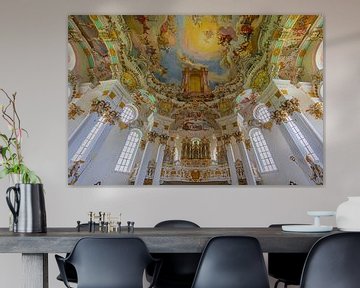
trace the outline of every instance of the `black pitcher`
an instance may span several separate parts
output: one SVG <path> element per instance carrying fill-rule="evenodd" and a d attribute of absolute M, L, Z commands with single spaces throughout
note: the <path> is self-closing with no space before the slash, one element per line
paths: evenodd
<path fill-rule="evenodd" d="M 45 202 L 43 188 L 43 184 L 15 184 L 15 186 L 8 188 L 6 194 L 6 200 L 9 207 L 12 213 L 14 218 L 13 225 L 13 232 L 30 233 L 41 233 L 47 231 L 46 218 Z M 12 192 L 14 193 L 13 200 L 14 202 L 11 201 L 11 196 Z"/>

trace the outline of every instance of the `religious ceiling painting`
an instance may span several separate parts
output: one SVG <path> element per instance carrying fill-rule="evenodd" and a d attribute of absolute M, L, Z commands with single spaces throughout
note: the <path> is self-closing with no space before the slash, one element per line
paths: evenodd
<path fill-rule="evenodd" d="M 77 186 L 104 185 L 299 185 L 307 186 L 324 185 L 323 124 L 324 117 L 323 56 L 323 17 L 317 15 L 73 15 L 68 17 L 68 184 Z"/>

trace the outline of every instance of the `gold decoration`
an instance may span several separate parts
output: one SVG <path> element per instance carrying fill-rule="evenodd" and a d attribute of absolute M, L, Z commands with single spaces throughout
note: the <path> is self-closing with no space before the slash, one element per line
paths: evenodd
<path fill-rule="evenodd" d="M 160 100 L 159 105 L 159 113 L 166 116 L 166 115 L 170 115 L 171 112 L 173 108 L 173 103 L 169 100 Z"/>
<path fill-rule="evenodd" d="M 233 135 L 237 143 L 244 141 L 244 136 L 242 132 L 238 131 L 233 134 Z"/>
<path fill-rule="evenodd" d="M 145 139 L 141 139 L 140 144 L 140 149 L 143 150 L 145 149 L 146 144 L 146 140 Z"/>
<path fill-rule="evenodd" d="M 81 107 L 73 103 L 71 103 L 70 105 L 69 103 L 68 112 L 68 119 L 71 119 L 73 120 L 77 117 L 75 116 L 79 116 L 85 112 L 85 111 L 80 108 Z"/>
<path fill-rule="evenodd" d="M 307 112 L 311 115 L 316 119 L 323 119 L 323 103 L 321 102 L 317 102 L 315 103 L 310 105 L 308 109 L 305 111 Z"/>
<path fill-rule="evenodd" d="M 267 122 L 262 124 L 262 127 L 265 129 L 271 130 L 271 129 L 273 125 L 274 124 L 270 121 Z"/>
<path fill-rule="evenodd" d="M 270 81 L 269 73 L 265 70 L 260 70 L 256 75 L 253 80 L 251 86 L 254 90 L 259 91 L 263 91 L 267 86 Z"/>
<path fill-rule="evenodd" d="M 232 113 L 232 110 L 234 105 L 233 100 L 227 99 L 221 99 L 218 104 L 218 108 L 221 115 L 223 116 L 228 115 Z"/>
<path fill-rule="evenodd" d="M 295 112 L 300 112 L 300 102 L 297 98 L 293 98 L 289 100 L 287 100 L 281 104 L 280 108 L 288 113 L 288 115 L 292 115 Z"/>
<path fill-rule="evenodd" d="M 313 158 L 310 154 L 308 154 L 305 156 L 305 160 L 308 165 L 309 165 L 311 172 L 311 174 L 306 173 L 310 179 L 312 181 L 317 185 L 323 185 L 323 169 L 319 164 L 315 163 L 314 159 Z M 292 155 L 289 157 L 291 161 L 292 161 L 300 167 L 301 167 L 296 157 Z"/>
<path fill-rule="evenodd" d="M 156 132 L 152 131 L 149 131 L 147 137 L 148 135 L 147 139 L 148 137 L 148 142 L 155 142 L 155 140 L 158 135 Z"/>
<path fill-rule="evenodd" d="M 280 90 L 281 94 L 286 95 L 288 95 L 288 90 L 286 89 L 282 89 Z"/>
<path fill-rule="evenodd" d="M 272 113 L 271 117 L 274 121 L 275 119 L 276 124 L 280 125 L 281 123 L 286 122 L 288 117 L 288 113 L 286 111 L 282 110 L 276 110 L 273 112 Z"/>
<path fill-rule="evenodd" d="M 251 141 L 249 138 L 244 140 L 246 141 L 244 142 L 245 144 L 245 146 L 247 150 L 251 150 L 252 146 Z"/>
<path fill-rule="evenodd" d="M 70 83 L 72 87 L 76 87 L 76 86 L 78 83 L 78 76 L 74 73 L 72 71 L 68 73 L 68 83 Z"/>
<path fill-rule="evenodd" d="M 309 37 L 311 41 L 315 41 L 322 40 L 323 38 L 323 28 L 321 27 L 317 27 L 315 28 L 314 28 Z"/>
<path fill-rule="evenodd" d="M 225 144 L 230 144 L 231 136 L 231 135 L 226 134 L 222 136 L 222 140 L 223 140 Z"/>
<path fill-rule="evenodd" d="M 74 161 L 70 168 L 69 166 L 68 173 L 68 184 L 71 185 L 75 184 L 80 176 L 79 171 L 81 167 L 81 165 L 85 162 L 82 160 L 76 160 L 78 161 Z"/>
<path fill-rule="evenodd" d="M 190 172 L 192 180 L 194 181 L 198 181 L 200 177 L 200 171 L 196 169 L 197 170 L 193 170 Z"/>
<path fill-rule="evenodd" d="M 165 145 L 167 142 L 169 138 L 169 136 L 164 134 L 158 136 L 159 138 L 160 144 L 161 144 Z"/>
<path fill-rule="evenodd" d="M 105 122 L 114 125 L 118 122 L 119 124 L 120 129 L 124 129 L 121 125 L 120 114 L 115 110 L 111 110 L 111 107 L 109 103 L 103 100 L 100 100 L 96 98 L 94 98 L 91 103 L 90 112 L 92 112 L 96 113 L 100 116 L 104 117 Z"/>
<path fill-rule="evenodd" d="M 95 97 L 92 101 L 90 109 L 90 112 L 94 112 L 101 116 L 106 112 L 111 110 L 111 108 L 110 104 L 103 100 L 100 100 L 96 98 Z"/>
<path fill-rule="evenodd" d="M 121 121 L 119 121 L 118 125 L 121 130 L 128 128 L 129 126 L 125 123 Z"/>
<path fill-rule="evenodd" d="M 137 81 L 135 77 L 131 72 L 126 71 L 122 74 L 121 78 L 121 82 L 131 91 L 132 91 L 138 87 L 138 85 Z"/>
<path fill-rule="evenodd" d="M 314 159 L 313 158 L 310 154 L 307 154 L 305 157 L 305 161 L 307 162 L 311 169 L 312 173 L 310 176 L 310 179 L 317 185 L 323 185 L 323 169 L 319 164 L 315 163 Z"/>
<path fill-rule="evenodd" d="M 105 122 L 110 124 L 113 125 L 120 120 L 120 115 L 117 111 L 113 110 L 109 111 L 106 111 L 103 115 Z"/>

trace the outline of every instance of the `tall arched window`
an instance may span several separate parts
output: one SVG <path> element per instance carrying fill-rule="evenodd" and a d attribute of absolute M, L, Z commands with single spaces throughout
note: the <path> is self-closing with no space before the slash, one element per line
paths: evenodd
<path fill-rule="evenodd" d="M 324 91 L 323 82 L 320 83 L 320 84 L 320 86 L 318 92 L 320 101 L 323 101 L 324 97 L 323 93 L 324 93 L 323 89 Z"/>
<path fill-rule="evenodd" d="M 310 145 L 294 121 L 289 115 L 286 124 L 290 129 L 293 135 L 293 139 L 304 149 L 300 149 L 301 153 L 302 153 L 304 158 L 306 157 L 306 155 L 310 154 L 315 161 L 319 161 L 319 159 Z"/>
<path fill-rule="evenodd" d="M 249 133 L 254 149 L 257 160 L 260 168 L 260 172 L 268 172 L 275 171 L 278 169 L 277 168 L 274 161 L 267 144 L 262 133 L 260 129 L 256 128 L 253 128 Z"/>
<path fill-rule="evenodd" d="M 115 167 L 115 171 L 120 172 L 130 172 L 130 170 L 134 161 L 135 157 L 142 135 L 141 131 L 137 129 L 133 129 L 128 136 L 126 142 Z"/>
<path fill-rule="evenodd" d="M 136 108 L 132 105 L 126 105 L 122 111 L 120 116 L 122 121 L 127 124 L 132 122 L 136 120 L 138 116 L 138 112 Z"/>
<path fill-rule="evenodd" d="M 317 49 L 315 56 L 315 61 L 316 65 L 319 70 L 322 70 L 324 65 L 323 62 L 323 41 L 322 41 Z"/>
<path fill-rule="evenodd" d="M 94 142 L 99 136 L 104 129 L 106 125 L 104 117 L 100 117 L 94 126 L 83 141 L 78 149 L 75 153 L 71 160 L 75 162 L 76 161 L 81 160 L 85 160 L 87 153 L 92 146 Z"/>
<path fill-rule="evenodd" d="M 69 42 L 68 45 L 68 70 L 71 71 L 73 70 L 76 64 L 76 56 L 73 48 L 71 44 Z"/>
<path fill-rule="evenodd" d="M 267 107 L 263 104 L 259 104 L 259 105 L 255 107 L 253 115 L 255 119 L 259 120 L 260 122 L 265 123 L 271 120 L 271 116 L 270 112 L 269 112 Z"/>

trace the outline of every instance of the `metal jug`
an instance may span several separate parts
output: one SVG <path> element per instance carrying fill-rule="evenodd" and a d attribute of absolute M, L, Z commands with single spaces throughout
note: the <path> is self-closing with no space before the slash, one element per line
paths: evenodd
<path fill-rule="evenodd" d="M 15 186 L 8 188 L 6 192 L 6 200 L 9 207 L 12 213 L 14 218 L 13 225 L 13 232 L 30 233 L 42 233 L 47 232 L 46 217 L 45 204 L 44 193 L 42 184 L 15 184 Z M 11 197 L 12 191 L 15 194 Z M 13 198 L 13 204 L 11 199 Z"/>

